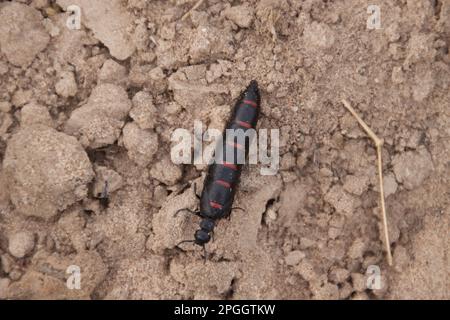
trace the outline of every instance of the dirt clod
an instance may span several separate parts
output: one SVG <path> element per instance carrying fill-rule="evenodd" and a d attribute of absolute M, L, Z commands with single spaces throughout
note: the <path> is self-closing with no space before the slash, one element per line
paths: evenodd
<path fill-rule="evenodd" d="M 8 249 L 11 254 L 12 255 L 17 258 L 23 258 L 32 251 L 35 245 L 35 235 L 29 232 L 24 231 L 13 234 L 9 238 L 9 245 Z"/>
<path fill-rule="evenodd" d="M 55 86 L 55 90 L 57 94 L 61 96 L 66 98 L 74 96 L 77 92 L 78 90 L 76 81 L 73 72 L 68 71 L 64 71 L 59 75 L 60 79 L 56 84 Z"/>
<path fill-rule="evenodd" d="M 152 160 L 153 155 L 157 152 L 158 148 L 158 139 L 157 134 L 149 130 L 144 130 L 140 128 L 135 122 L 130 122 L 124 127 L 123 132 L 123 142 L 125 147 L 128 151 L 128 155 L 133 161 L 139 165 L 144 167 L 149 164 Z"/>
<path fill-rule="evenodd" d="M 93 177 L 92 167 L 86 153 L 76 139 L 53 129 L 42 125 L 35 125 L 21 130 L 13 136 L 9 142 L 3 163 L 3 168 L 8 178 L 11 199 L 19 212 L 27 216 L 34 216 L 48 219 L 75 202 L 84 198 L 87 193 L 87 184 Z"/>
<path fill-rule="evenodd" d="M 15 2 L 11 2 L 0 7 L 0 47 L 3 54 L 5 55 L 9 62 L 17 66 L 26 67 L 31 64 L 36 55 L 40 52 L 45 49 L 49 42 L 50 38 L 42 22 L 43 18 L 39 11 L 26 5 Z"/>
<path fill-rule="evenodd" d="M 127 72 L 126 68 L 112 59 L 107 59 L 104 63 L 98 74 L 98 79 L 99 83 L 110 83 L 114 84 L 123 85 L 126 83 L 127 76 Z"/>
<path fill-rule="evenodd" d="M 124 120 L 131 108 L 131 102 L 123 88 L 112 84 L 101 84 L 94 88 L 86 104 L 74 110 L 66 124 L 65 131 L 69 134 L 77 136 L 85 147 L 97 148 L 113 144 L 119 137 L 124 124 Z"/>
<path fill-rule="evenodd" d="M 290 266 L 294 266 L 298 264 L 305 256 L 305 255 L 302 251 L 294 250 L 296 251 L 291 251 L 285 258 L 285 260 L 286 264 Z"/>
<path fill-rule="evenodd" d="M 235 6 L 228 8 L 224 10 L 224 14 L 226 18 L 232 21 L 242 28 L 249 28 L 252 22 L 253 18 L 253 12 L 251 8 L 249 6 L 245 5 L 238 5 L 240 6 Z"/>
<path fill-rule="evenodd" d="M 130 117 L 139 125 L 140 129 L 153 129 L 155 125 L 157 119 L 156 118 L 158 110 L 155 107 L 152 101 L 152 95 L 146 92 L 142 91 L 136 94 L 132 99 L 133 107 L 130 112 Z"/>
<path fill-rule="evenodd" d="M 434 168 L 433 163 L 431 156 L 427 150 L 423 147 L 416 151 L 409 151 L 399 155 L 395 157 L 392 161 L 395 175 L 398 181 L 403 184 L 406 189 L 413 189 L 421 185 L 424 180 L 430 175 Z"/>
<path fill-rule="evenodd" d="M 31 126 L 35 124 L 39 124 L 51 127 L 55 126 L 54 125 L 53 120 L 50 115 L 47 108 L 43 106 L 36 103 L 31 103 L 22 107 L 20 115 L 21 117 L 21 126 L 26 127 Z"/>
<path fill-rule="evenodd" d="M 181 168 L 177 165 L 173 164 L 168 157 L 164 157 L 161 161 L 157 162 L 151 169 L 150 174 L 153 178 L 167 185 L 172 185 L 176 183 L 182 176 L 182 172 Z"/>
<path fill-rule="evenodd" d="M 123 7 L 120 0 L 113 0 L 108 2 L 108 10 L 105 10 L 103 1 L 75 0 L 58 0 L 57 3 L 64 9 L 71 5 L 76 5 L 80 7 L 83 13 L 83 17 L 82 22 L 85 26 L 93 31 L 96 38 L 103 42 L 109 49 L 112 56 L 120 60 L 125 60 L 134 52 L 135 46 L 126 31 L 130 26 L 132 22 L 131 17 Z"/>

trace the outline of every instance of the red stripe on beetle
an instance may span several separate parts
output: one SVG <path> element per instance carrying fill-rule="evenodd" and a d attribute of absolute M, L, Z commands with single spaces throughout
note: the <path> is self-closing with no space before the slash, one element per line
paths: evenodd
<path fill-rule="evenodd" d="M 236 171 L 237 170 L 237 166 L 235 164 L 227 162 L 223 162 L 223 166 L 227 167 L 228 168 L 232 169 Z"/>
<path fill-rule="evenodd" d="M 244 148 L 245 147 L 240 144 L 231 142 L 232 141 L 228 141 L 227 143 L 228 145 L 233 147 L 239 149 L 243 150 Z"/>
<path fill-rule="evenodd" d="M 222 209 L 222 205 L 219 204 L 219 203 L 212 201 L 210 201 L 211 208 L 212 207 L 216 209 Z"/>
<path fill-rule="evenodd" d="M 257 107 L 257 103 L 253 101 L 249 100 L 243 100 L 243 103 L 251 106 L 255 108 Z"/>
<path fill-rule="evenodd" d="M 252 125 L 249 123 L 243 121 L 237 120 L 236 119 L 236 123 L 241 126 L 247 128 L 252 128 Z"/>
<path fill-rule="evenodd" d="M 231 184 L 223 180 L 219 180 L 221 179 L 214 181 L 218 184 L 223 186 L 227 188 L 231 188 Z"/>

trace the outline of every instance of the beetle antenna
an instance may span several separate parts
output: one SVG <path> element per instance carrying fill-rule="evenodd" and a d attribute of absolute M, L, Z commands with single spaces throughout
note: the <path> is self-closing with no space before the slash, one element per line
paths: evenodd
<path fill-rule="evenodd" d="M 204 263 L 206 263 L 207 259 L 207 253 L 205 244 L 203 244 L 202 248 L 203 246 L 203 250 L 204 258 L 203 256 L 204 260 Z"/>
<path fill-rule="evenodd" d="M 181 249 L 183 249 L 179 247 L 179 246 L 184 243 L 192 243 L 190 242 L 194 243 L 196 241 L 194 240 L 184 240 L 180 242 L 174 247 L 177 247 Z"/>

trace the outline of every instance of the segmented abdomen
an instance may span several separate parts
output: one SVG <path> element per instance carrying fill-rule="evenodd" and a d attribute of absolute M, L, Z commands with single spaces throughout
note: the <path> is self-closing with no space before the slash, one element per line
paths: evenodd
<path fill-rule="evenodd" d="M 260 111 L 260 96 L 258 86 L 256 81 L 252 81 L 246 89 L 241 95 L 236 104 L 223 134 L 223 142 L 220 150 L 220 154 L 215 157 L 218 163 L 214 163 L 209 166 L 208 174 L 205 180 L 204 187 L 201 198 L 200 209 L 200 215 L 214 219 L 218 219 L 228 215 L 231 210 L 237 185 L 238 185 L 242 167 L 245 157 L 248 152 L 249 140 L 247 135 L 243 141 L 242 134 L 251 133 L 247 130 L 255 129 Z M 241 138 L 227 136 L 227 129 L 235 130 L 237 136 L 241 135 Z"/>

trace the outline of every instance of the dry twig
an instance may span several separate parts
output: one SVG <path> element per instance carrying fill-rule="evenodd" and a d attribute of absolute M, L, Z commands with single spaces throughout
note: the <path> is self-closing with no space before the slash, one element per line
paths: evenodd
<path fill-rule="evenodd" d="M 195 10 L 202 4 L 204 0 L 199 0 L 189 11 L 185 13 L 181 19 L 183 21 Z"/>
<path fill-rule="evenodd" d="M 392 266 L 392 256 L 390 246 L 389 236 L 388 231 L 387 218 L 385 206 L 384 189 L 382 169 L 382 156 L 381 152 L 383 143 L 384 141 L 378 137 L 362 119 L 356 112 L 347 100 L 343 100 L 342 102 L 345 107 L 356 119 L 370 137 L 374 142 L 377 150 L 378 166 L 379 185 L 380 191 L 380 197 L 382 213 L 382 219 L 384 235 L 384 239 L 386 248 L 387 260 L 389 265 Z"/>

